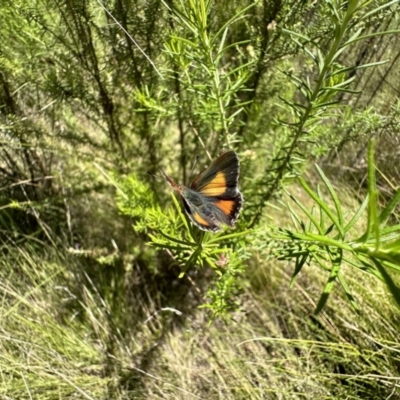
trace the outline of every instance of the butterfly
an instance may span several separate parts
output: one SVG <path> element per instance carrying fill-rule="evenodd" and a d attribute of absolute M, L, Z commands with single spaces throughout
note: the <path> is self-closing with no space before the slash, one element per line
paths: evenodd
<path fill-rule="evenodd" d="M 237 154 L 233 151 L 227 151 L 214 160 L 211 165 L 198 175 L 193 181 L 189 187 L 181 186 L 176 183 L 162 171 L 161 171 L 165 178 L 174 190 L 178 192 L 181 197 L 185 211 L 193 223 L 202 230 L 215 232 L 221 229 L 221 225 L 233 226 L 238 218 L 243 201 L 242 195 L 238 188 L 238 181 L 240 165 Z"/>

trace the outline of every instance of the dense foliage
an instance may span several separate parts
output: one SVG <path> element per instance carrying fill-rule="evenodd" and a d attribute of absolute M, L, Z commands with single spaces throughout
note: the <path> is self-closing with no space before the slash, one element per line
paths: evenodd
<path fill-rule="evenodd" d="M 270 398 L 301 397 L 312 392 L 314 397 L 385 398 L 399 390 L 398 351 L 400 240 L 398 217 L 400 166 L 400 113 L 398 68 L 399 1 L 302 1 L 294 0 L 176 1 L 6 0 L 0 4 L 0 172 L 1 240 L 3 259 L 1 277 L 4 362 L 0 361 L 4 382 L 0 394 L 11 397 L 52 398 L 221 398 L 210 386 L 224 387 L 223 398 Z M 195 174 L 227 148 L 237 151 L 241 164 L 240 185 L 245 204 L 235 228 L 214 234 L 203 232 L 192 225 L 166 183 L 157 179 L 160 168 L 184 184 L 190 181 L 193 163 Z M 217 354 L 226 354 L 226 360 L 208 367 L 213 371 L 226 370 L 217 380 L 206 373 L 193 384 L 189 375 L 182 383 L 168 352 L 174 340 L 183 341 L 199 328 L 213 339 L 203 341 Z M 310 295 L 293 294 L 291 302 L 279 292 L 282 285 L 311 289 Z M 225 353 L 220 332 L 231 333 L 240 350 Z M 302 372 L 311 364 L 313 384 L 294 377 L 290 371 Z M 187 362 L 202 365 L 209 356 L 196 353 Z M 153 375 L 166 386 L 149 385 L 146 378 Z M 24 363 L 32 348 L 35 360 Z M 349 326 L 353 317 L 359 320 L 356 328 Z M 272 368 L 262 365 L 271 356 Z M 167 366 L 159 369 L 157 359 Z M 290 341 L 279 347 L 280 339 Z"/>

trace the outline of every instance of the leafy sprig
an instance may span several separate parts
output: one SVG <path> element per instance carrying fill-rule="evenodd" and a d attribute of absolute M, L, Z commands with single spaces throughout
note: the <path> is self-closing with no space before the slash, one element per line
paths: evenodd
<path fill-rule="evenodd" d="M 368 153 L 368 195 L 353 215 L 344 215 L 337 193 L 331 183 L 320 168 L 316 166 L 317 171 L 334 207 L 334 210 L 323 198 L 320 190 L 315 191 L 310 188 L 303 178 L 299 178 L 299 183 L 316 205 L 310 212 L 299 199 L 289 194 L 292 201 L 302 210 L 305 217 L 301 218 L 292 207 L 289 208 L 296 230 L 274 228 L 271 236 L 278 243 L 273 253 L 280 259 L 295 260 L 295 267 L 291 282 L 292 286 L 305 263 L 318 265 L 330 273 L 316 308 L 315 313 L 320 312 L 325 305 L 333 289 L 336 282 L 340 285 L 353 307 L 358 311 L 358 306 L 342 272 L 342 265 L 347 264 L 370 274 L 384 282 L 400 308 L 400 289 L 391 274 L 400 274 L 400 224 L 389 225 L 390 215 L 400 202 L 400 188 L 396 192 L 386 207 L 380 211 L 378 205 L 378 191 L 376 185 L 373 142 L 370 142 Z M 363 234 L 355 238 L 352 230 L 365 214 L 367 211 L 367 226 Z"/>

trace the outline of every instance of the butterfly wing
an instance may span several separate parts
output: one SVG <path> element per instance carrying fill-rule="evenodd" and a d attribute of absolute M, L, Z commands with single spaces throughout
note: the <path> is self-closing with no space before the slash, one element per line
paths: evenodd
<path fill-rule="evenodd" d="M 193 216 L 205 217 L 203 223 L 202 229 L 207 229 L 207 224 L 211 226 L 213 231 L 218 230 L 221 224 L 225 224 L 232 227 L 237 220 L 243 201 L 242 196 L 238 188 L 239 167 L 239 160 L 235 151 L 228 151 L 212 162 L 210 166 L 199 175 L 193 182 L 190 189 L 196 192 L 201 198 L 198 209 L 192 211 Z M 200 217 L 196 222 L 194 217 L 190 216 L 195 223 L 199 224 Z M 189 201 L 189 207 L 193 204 Z M 216 224 L 217 228 L 213 228 Z"/>
<path fill-rule="evenodd" d="M 243 200 L 240 192 L 239 191 L 236 197 L 228 199 L 213 199 L 211 204 L 213 212 L 217 219 L 219 221 L 231 227 L 233 227 L 237 220 L 241 209 Z"/>
<path fill-rule="evenodd" d="M 197 177 L 192 183 L 190 188 L 208 197 L 225 197 L 229 198 L 234 197 L 239 193 L 238 187 L 239 167 L 239 160 L 236 153 L 233 151 L 228 151 L 212 162 L 210 166 L 197 176 Z"/>
<path fill-rule="evenodd" d="M 220 230 L 220 225 L 218 222 L 212 209 L 209 205 L 207 199 L 199 200 L 202 202 L 196 202 L 195 199 L 201 199 L 202 196 L 195 192 L 185 187 L 183 194 L 182 199 L 184 207 L 186 213 L 195 225 L 199 228 L 203 230 L 215 232 Z"/>
<path fill-rule="evenodd" d="M 187 190 L 191 190 L 186 188 L 183 192 L 182 198 L 184 207 L 187 214 L 194 224 L 201 229 L 215 232 L 221 229 L 221 225 L 224 224 L 232 227 L 237 220 L 242 203 L 242 198 L 241 194 L 232 199 L 223 199 L 204 197 L 201 205 L 197 205 L 192 201 L 192 196 L 188 196 Z M 198 193 L 194 192 L 198 196 L 203 196 Z"/>
<path fill-rule="evenodd" d="M 239 166 L 239 161 L 236 153 L 232 151 L 228 151 L 212 162 L 210 166 L 197 176 L 189 188 L 177 184 L 162 171 L 161 171 L 168 182 L 181 196 L 186 213 L 195 225 L 203 230 L 215 232 L 221 229 L 221 225 L 224 224 L 232 227 L 237 220 L 242 204 L 242 196 L 238 188 Z"/>

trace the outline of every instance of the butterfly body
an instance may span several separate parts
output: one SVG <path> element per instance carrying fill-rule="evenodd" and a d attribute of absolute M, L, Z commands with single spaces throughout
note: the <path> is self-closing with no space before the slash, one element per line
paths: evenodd
<path fill-rule="evenodd" d="M 193 222 L 201 229 L 215 232 L 221 229 L 221 225 L 233 226 L 237 220 L 242 204 L 242 196 L 238 188 L 239 166 L 239 161 L 236 153 L 232 151 L 228 151 L 212 162 L 210 166 L 197 176 L 189 187 L 178 185 L 164 173 L 165 178 L 170 184 L 181 196 L 185 211 Z"/>

